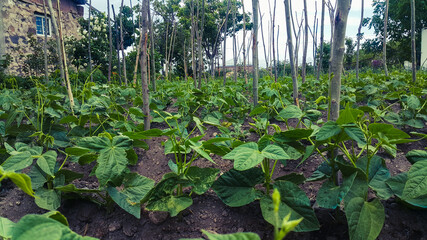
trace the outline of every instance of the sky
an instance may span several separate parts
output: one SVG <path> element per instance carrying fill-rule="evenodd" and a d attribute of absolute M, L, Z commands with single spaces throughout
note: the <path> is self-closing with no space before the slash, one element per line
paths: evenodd
<path fill-rule="evenodd" d="M 286 37 L 284 0 L 276 0 L 275 35 L 279 29 L 279 57 L 282 62 L 285 56 Z M 361 6 L 362 0 L 352 0 L 352 3 L 348 18 L 346 36 L 352 38 L 355 42 L 361 15 Z M 259 4 L 262 16 L 264 35 L 267 53 L 269 50 L 267 41 L 270 39 L 270 20 L 269 5 L 273 9 L 275 0 L 259 0 Z M 321 5 L 322 0 L 307 0 L 308 16 L 310 28 L 313 27 L 316 9 L 317 5 L 317 15 L 320 25 Z M 300 22 L 301 20 L 303 5 L 303 0 L 292 0 L 292 4 L 294 19 L 297 15 Z M 261 28 L 259 28 L 259 63 L 261 68 L 266 66 L 264 50 L 261 35 Z M 331 35 L 330 30 L 330 20 L 327 8 L 325 14 L 325 41 L 329 41 Z M 364 17 L 371 17 L 373 13 L 372 0 L 364 0 Z M 92 5 L 100 11 L 107 12 L 107 7 L 106 0 L 92 0 Z M 232 38 L 227 38 L 227 63 L 232 63 Z M 309 43 L 307 61 L 312 63 L 313 55 L 313 38 L 309 34 Z M 374 31 L 363 27 L 364 38 L 375 38 Z M 246 11 L 252 11 L 252 0 L 245 0 L 244 2 Z M 110 4 L 113 4 L 117 12 L 120 7 L 121 0 L 110 0 Z M 241 30 L 237 35 L 238 49 L 243 41 L 243 33 Z M 139 0 L 124 0 L 124 5 L 130 6 L 131 2 L 134 6 Z M 299 59 L 301 59 L 302 53 L 302 38 L 299 54 Z M 249 40 L 250 32 L 247 32 L 246 36 Z M 318 39 L 320 39 L 320 26 L 319 28 Z M 335 4 L 335 0 L 331 0 L 332 4 Z M 276 35 L 275 42 L 277 38 Z"/>

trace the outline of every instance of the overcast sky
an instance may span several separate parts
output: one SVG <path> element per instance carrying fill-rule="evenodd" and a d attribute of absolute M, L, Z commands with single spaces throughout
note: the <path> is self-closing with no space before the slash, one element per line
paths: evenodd
<path fill-rule="evenodd" d="M 285 56 L 286 36 L 284 2 L 281 0 L 277 0 L 276 5 L 275 34 L 277 34 L 277 30 L 279 29 L 279 54 L 280 60 L 283 60 Z M 357 31 L 360 22 L 361 8 L 361 0 L 352 0 L 352 4 L 348 20 L 346 36 L 356 40 Z M 263 24 L 264 36 L 266 43 L 267 53 L 268 51 L 268 44 L 267 42 L 270 37 L 269 29 L 270 21 L 269 4 L 273 11 L 274 2 L 275 0 L 259 0 L 260 9 L 263 16 Z M 321 4 L 322 0 L 307 0 L 307 3 L 309 24 L 311 28 L 313 27 L 316 9 L 317 5 L 317 15 L 320 25 Z M 303 0 L 291 0 L 294 16 L 298 15 L 299 22 L 301 20 L 303 5 Z M 264 50 L 261 35 L 261 29 L 259 29 L 259 61 L 261 67 L 265 67 L 265 63 Z M 325 14 L 325 41 L 329 41 L 330 37 L 330 20 L 327 8 Z M 364 18 L 371 17 L 373 13 L 372 0 L 365 0 Z M 107 5 L 105 0 L 92 0 L 93 6 L 99 10 L 106 12 L 107 10 Z M 227 62 L 232 62 L 232 40 L 228 38 L 227 45 Z M 311 62 L 313 58 L 313 40 L 310 34 L 309 36 L 308 61 Z M 375 36 L 372 30 L 363 27 L 364 38 L 374 38 Z M 121 0 L 110 0 L 110 4 L 113 4 L 117 13 L 121 3 Z M 245 0 L 245 10 L 252 12 L 252 0 Z M 238 47 L 243 43 L 243 34 L 241 30 L 238 34 Z M 137 4 L 140 0 L 124 0 L 125 5 L 130 6 L 131 1 L 133 5 Z M 248 32 L 246 37 L 250 38 L 250 32 Z M 320 26 L 319 31 L 318 38 L 320 38 Z M 302 51 L 302 45 L 299 50 Z M 335 0 L 331 1 L 335 4 Z M 300 59 L 302 55 L 300 52 Z"/>

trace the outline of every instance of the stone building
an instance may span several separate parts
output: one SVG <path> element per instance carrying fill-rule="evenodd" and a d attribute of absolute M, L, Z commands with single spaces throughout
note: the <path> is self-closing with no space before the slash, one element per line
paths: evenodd
<path fill-rule="evenodd" d="M 49 38 L 55 37 L 50 19 L 50 13 L 47 6 L 47 22 L 44 15 L 43 0 L 0 0 L 0 57 L 8 55 L 12 58 L 11 64 L 7 70 L 8 74 L 23 75 L 22 62 L 24 56 L 31 53 L 28 44 L 28 34 L 35 35 L 41 42 L 44 38 L 44 31 L 46 31 Z M 62 14 L 61 22 L 64 36 L 74 36 L 78 38 L 79 32 L 79 26 L 78 19 L 83 17 L 84 11 L 83 6 L 87 0 L 60 0 L 60 6 Z M 57 11 L 57 0 L 52 0 L 53 7 Z M 54 16 L 58 19 L 57 15 Z"/>

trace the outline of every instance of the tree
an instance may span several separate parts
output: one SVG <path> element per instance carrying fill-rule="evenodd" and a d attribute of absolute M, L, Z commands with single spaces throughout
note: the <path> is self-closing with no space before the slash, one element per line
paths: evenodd
<path fill-rule="evenodd" d="M 143 99 L 143 114 L 146 116 L 144 120 L 144 129 L 149 131 L 150 127 L 150 121 L 151 121 L 149 105 L 150 104 L 149 95 L 148 83 L 147 68 L 147 57 L 148 27 L 148 23 L 149 25 L 148 16 L 149 0 L 143 0 L 141 7 L 142 26 L 141 37 L 143 38 L 142 42 L 141 51 L 141 57 L 140 61 L 141 67 L 141 80 Z"/>
<path fill-rule="evenodd" d="M 324 23 L 325 13 L 325 9 L 326 3 L 325 5 L 325 0 L 322 0 L 321 19 L 321 24 L 320 43 L 320 48 L 318 65 L 317 74 L 317 80 L 319 80 L 320 76 L 320 71 L 321 73 L 322 69 L 326 69 L 323 66 L 323 57 L 324 39 Z"/>
<path fill-rule="evenodd" d="M 304 39 L 303 53 L 302 66 L 302 72 L 301 74 L 302 78 L 302 82 L 305 82 L 306 74 L 307 57 L 308 41 L 308 18 L 307 11 L 308 13 L 307 6 L 307 0 L 304 0 L 304 16 L 305 20 Z"/>
<path fill-rule="evenodd" d="M 363 28 L 364 18 L 364 0 L 362 0 L 361 3 L 361 18 L 360 23 L 358 29 L 357 39 L 356 62 L 356 79 L 359 80 L 359 71 L 360 53 L 360 40 L 362 39 L 363 35 L 361 32 L 362 26 Z"/>
<path fill-rule="evenodd" d="M 416 61 L 417 63 L 416 56 L 416 48 L 415 29 L 416 23 L 415 18 L 416 20 L 415 4 L 415 0 L 411 0 L 411 43 L 412 47 L 411 51 L 412 59 L 412 78 L 413 82 L 416 82 L 416 65 L 417 67 Z"/>
<path fill-rule="evenodd" d="M 386 0 L 385 12 L 384 15 L 384 25 L 383 42 L 383 57 L 384 71 L 386 76 L 388 76 L 387 59 L 386 49 L 387 43 L 387 32 L 388 20 L 389 4 L 389 0 Z"/>
<path fill-rule="evenodd" d="M 294 61 L 295 60 L 294 55 L 293 43 L 292 39 L 291 26 L 291 20 L 290 9 L 289 0 L 284 0 L 285 8 L 286 21 L 287 35 L 287 43 L 289 52 L 290 60 L 291 72 L 293 84 L 293 96 L 294 102 L 299 108 L 298 91 L 298 85 L 295 66 Z"/>
<path fill-rule="evenodd" d="M 252 51 L 253 57 L 253 98 L 254 106 L 258 106 L 258 80 L 259 76 L 258 61 L 258 33 L 259 17 L 258 12 L 259 4 L 258 0 L 252 0 L 253 14 L 253 41 L 252 45 L 253 45 Z"/>
<path fill-rule="evenodd" d="M 335 121 L 338 119 L 340 107 L 341 81 L 341 76 L 343 65 L 343 61 L 345 49 L 344 42 L 345 44 L 345 38 L 347 23 L 348 14 L 351 6 L 351 0 L 342 0 L 338 2 L 336 11 L 335 22 L 333 40 L 332 55 L 331 62 L 331 71 L 333 74 L 333 78 L 331 79 L 329 91 L 330 100 L 328 112 L 331 120 Z"/>
<path fill-rule="evenodd" d="M 403 61 L 411 61 L 411 56 L 407 53 L 411 52 L 411 15 L 410 0 L 389 0 L 389 15 L 388 19 L 387 34 L 388 43 L 387 47 L 388 63 L 393 62 L 398 63 L 403 65 Z M 419 62 L 421 55 L 421 33 L 423 28 L 427 27 L 427 4 L 427 0 L 416 0 L 414 7 L 416 17 L 415 21 L 416 51 L 416 59 L 419 66 Z M 369 19 L 368 25 L 370 29 L 373 29 L 378 38 L 383 38 L 384 32 L 384 23 L 383 18 L 385 10 L 385 0 L 374 0 L 373 5 L 374 10 L 372 18 Z"/>

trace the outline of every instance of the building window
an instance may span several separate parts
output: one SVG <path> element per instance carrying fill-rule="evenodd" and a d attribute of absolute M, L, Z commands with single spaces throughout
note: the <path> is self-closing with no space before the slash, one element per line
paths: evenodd
<path fill-rule="evenodd" d="M 46 18 L 42 15 L 36 15 L 36 31 L 37 35 L 42 36 L 44 36 L 45 32 L 46 32 L 49 37 L 51 34 L 50 30 L 51 28 L 51 24 L 49 16 L 46 23 Z"/>

